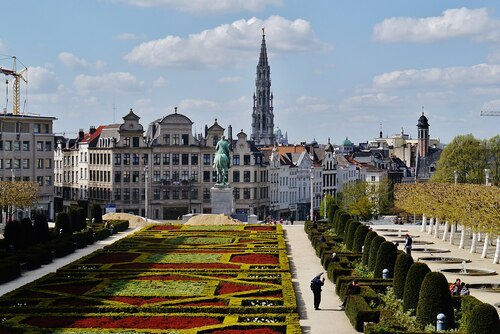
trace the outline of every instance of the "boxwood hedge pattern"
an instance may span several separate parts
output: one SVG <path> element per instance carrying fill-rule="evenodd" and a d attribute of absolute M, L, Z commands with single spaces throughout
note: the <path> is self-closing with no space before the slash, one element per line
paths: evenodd
<path fill-rule="evenodd" d="M 0 298 L 0 330 L 11 332 L 92 333 L 177 333 L 181 334 L 268 333 L 301 333 L 283 233 L 281 226 L 252 225 L 214 226 L 153 225 L 93 253 Z"/>

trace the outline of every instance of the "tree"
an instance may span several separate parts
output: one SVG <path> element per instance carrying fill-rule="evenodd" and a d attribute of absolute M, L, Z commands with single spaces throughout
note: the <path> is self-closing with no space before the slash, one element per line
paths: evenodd
<path fill-rule="evenodd" d="M 405 284 L 407 276 L 409 269 L 414 262 L 413 258 L 409 255 L 405 253 L 400 253 L 397 257 L 394 270 L 394 292 L 395 296 L 399 299 L 403 299 Z"/>
<path fill-rule="evenodd" d="M 37 203 L 38 199 L 39 188 L 38 183 L 34 182 L 18 181 L 0 181 L 0 207 L 11 206 L 10 217 L 10 221 L 14 212 L 13 208 L 25 208 L 30 207 Z"/>
<path fill-rule="evenodd" d="M 419 296 L 416 313 L 417 321 L 419 323 L 424 327 L 430 324 L 435 324 L 437 315 L 443 313 L 446 317 L 446 321 L 448 328 L 452 328 L 454 324 L 454 316 L 451 298 L 451 296 L 446 278 L 441 272 L 430 272 L 426 274 L 421 286 Z"/>
<path fill-rule="evenodd" d="M 437 163 L 436 172 L 431 176 L 432 181 L 454 183 L 454 171 L 458 171 L 458 183 L 467 183 L 484 184 L 485 178 L 484 168 L 488 168 L 488 155 L 486 143 L 474 138 L 472 134 L 456 136 L 449 145 L 444 148 Z"/>
<path fill-rule="evenodd" d="M 482 334 L 492 334 L 500 332 L 500 325 L 499 316 L 494 306 L 486 303 L 481 303 L 472 310 L 470 319 L 467 325 L 467 333 Z"/>
<path fill-rule="evenodd" d="M 426 264 L 419 262 L 414 262 L 410 267 L 407 274 L 407 278 L 405 284 L 403 298 L 403 306 L 405 311 L 412 310 L 412 314 L 416 314 L 415 313 L 419 299 L 419 296 L 422 283 L 427 273 L 431 272 L 430 268 Z"/>
<path fill-rule="evenodd" d="M 381 243 L 381 244 L 377 252 L 377 256 L 375 265 L 374 270 L 374 278 L 383 278 L 383 269 L 389 269 L 389 278 L 392 278 L 394 274 L 394 268 L 397 256 L 397 246 L 393 243 L 389 241 L 385 241 Z"/>
<path fill-rule="evenodd" d="M 95 219 L 95 223 L 98 224 L 102 224 L 102 209 L 100 205 L 98 204 L 93 204 L 91 208 L 91 215 L 92 219 Z"/>
<path fill-rule="evenodd" d="M 368 191 L 367 190 L 369 186 L 367 182 L 363 181 L 357 181 L 359 182 L 350 183 L 345 186 L 342 191 L 340 195 L 342 205 L 343 209 L 349 213 L 349 214 L 362 220 L 367 220 L 371 218 L 373 209 L 373 204 L 369 197 Z"/>
<path fill-rule="evenodd" d="M 323 197 L 321 202 L 320 209 L 320 217 L 324 217 L 325 215 L 328 219 L 330 216 L 331 212 L 329 212 L 331 207 L 336 204 L 336 200 L 334 199 L 332 195 L 328 194 L 327 195 Z M 326 215 L 325 213 L 325 209 L 326 207 Z M 325 207 L 325 202 L 326 202 L 326 206 Z"/>
<path fill-rule="evenodd" d="M 500 185 L 500 135 L 495 135 L 497 136 L 493 137 L 486 141 L 486 151 L 488 166 L 490 170 L 490 182 L 494 185 Z"/>

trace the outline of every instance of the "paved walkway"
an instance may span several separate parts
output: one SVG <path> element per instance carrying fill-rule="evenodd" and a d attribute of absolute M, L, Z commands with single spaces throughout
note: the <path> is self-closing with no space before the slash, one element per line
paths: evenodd
<path fill-rule="evenodd" d="M 286 239 L 292 275 L 292 279 L 296 295 L 302 330 L 303 334 L 325 334 L 329 333 L 344 334 L 358 333 L 353 328 L 344 312 L 337 309 L 341 302 L 336 294 L 334 284 L 326 278 L 323 289 L 320 310 L 314 310 L 313 299 L 313 295 L 310 289 L 310 282 L 313 277 L 324 270 L 304 230 L 303 222 L 296 222 L 296 224 L 283 226 Z"/>

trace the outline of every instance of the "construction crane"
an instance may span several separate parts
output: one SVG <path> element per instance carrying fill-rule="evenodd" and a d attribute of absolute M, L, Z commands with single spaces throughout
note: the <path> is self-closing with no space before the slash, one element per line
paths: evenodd
<path fill-rule="evenodd" d="M 28 80 L 22 76 L 28 70 L 25 66 L 21 71 L 17 72 L 17 58 L 14 56 L 12 56 L 13 62 L 13 68 L 11 69 L 0 67 L 0 72 L 7 76 L 14 76 L 13 93 L 13 111 L 12 111 L 14 115 L 19 115 L 20 105 L 20 84 L 21 78 L 26 84 Z M 9 80 L 6 80 L 7 85 Z"/>
<path fill-rule="evenodd" d="M 500 116 L 500 111 L 481 111 L 480 116 Z"/>

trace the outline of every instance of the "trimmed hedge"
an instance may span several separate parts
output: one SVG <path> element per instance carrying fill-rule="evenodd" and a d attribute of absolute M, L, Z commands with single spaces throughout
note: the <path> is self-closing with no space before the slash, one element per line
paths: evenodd
<path fill-rule="evenodd" d="M 35 242 L 41 242 L 49 240 L 49 228 L 47 219 L 44 215 L 40 214 L 39 214 L 35 216 L 33 227 Z"/>
<path fill-rule="evenodd" d="M 351 221 L 351 222 L 349 225 L 346 235 L 346 239 L 345 244 L 347 249 L 353 251 L 353 247 L 354 237 L 356 231 L 358 227 L 362 225 L 359 221 Z"/>
<path fill-rule="evenodd" d="M 372 241 L 370 245 L 368 267 L 370 271 L 374 271 L 377 258 L 378 250 L 381 244 L 387 240 L 383 237 L 377 235 Z"/>
<path fill-rule="evenodd" d="M 417 322 L 421 324 L 424 327 L 429 324 L 435 324 L 437 315 L 443 313 L 446 317 L 447 328 L 454 328 L 454 314 L 452 306 L 451 297 L 449 290 L 448 282 L 445 276 L 439 272 L 429 272 L 425 277 L 422 283 L 420 290 L 419 298 L 417 306 L 416 315 Z"/>
<path fill-rule="evenodd" d="M 394 268 L 397 256 L 397 248 L 395 244 L 389 241 L 383 241 L 378 249 L 376 261 L 374 269 L 374 278 L 382 278 L 383 270 L 388 268 L 389 272 L 389 276 L 391 279 L 394 275 Z"/>
<path fill-rule="evenodd" d="M 21 271 L 20 266 L 18 262 L 11 258 L 5 258 L 7 259 L 2 259 L 0 262 L 0 283 L 4 283 L 12 280 L 17 278 L 21 276 Z"/>
<path fill-rule="evenodd" d="M 427 273 L 431 272 L 430 268 L 426 264 L 419 262 L 414 262 L 410 267 L 408 271 L 404 290 L 403 299 L 403 307 L 404 311 L 413 310 L 412 314 L 414 315 L 418 304 L 421 285 Z"/>
<path fill-rule="evenodd" d="M 369 231 L 369 228 L 365 225 L 362 225 L 358 226 L 355 232 L 353 240 L 352 251 L 357 252 L 361 252 L 365 241 L 366 236 Z"/>
<path fill-rule="evenodd" d="M 346 304 L 345 313 L 351 323 L 355 329 L 359 332 L 364 332 L 364 324 L 368 322 L 378 322 L 380 318 L 380 311 L 372 309 L 363 296 L 363 292 L 359 295 L 351 295 L 349 296 Z"/>
<path fill-rule="evenodd" d="M 369 231 L 365 238 L 363 248 L 362 264 L 366 266 L 368 265 L 370 250 L 371 243 L 373 239 L 377 236 L 378 236 L 377 232 L 373 231 Z"/>
<path fill-rule="evenodd" d="M 486 303 L 482 303 L 474 307 L 471 313 L 471 316 L 466 328 L 468 333 L 481 334 L 496 334 L 500 333 L 500 323 L 498 314 L 494 306 Z"/>
<path fill-rule="evenodd" d="M 482 303 L 480 300 L 475 297 L 470 295 L 465 295 L 467 296 L 461 296 L 459 297 L 461 301 L 460 308 L 462 315 L 460 323 L 460 327 L 463 329 L 467 329 L 468 323 L 472 316 L 472 311 L 474 308 Z"/>
<path fill-rule="evenodd" d="M 403 299 L 405 283 L 409 269 L 414 262 L 412 256 L 405 253 L 400 253 L 397 257 L 394 269 L 394 290 L 395 296 L 399 299 Z"/>
<path fill-rule="evenodd" d="M 72 233 L 70 218 L 70 216 L 65 212 L 61 212 L 57 214 L 55 224 L 55 232 L 58 234 L 68 234 Z"/>
<path fill-rule="evenodd" d="M 340 236 L 344 236 L 344 233 L 347 222 L 351 217 L 350 215 L 344 212 L 339 216 L 339 220 L 335 230 L 338 235 Z"/>
<path fill-rule="evenodd" d="M 91 208 L 91 222 L 93 218 L 94 219 L 96 220 L 92 222 L 94 223 L 97 224 L 102 224 L 102 209 L 100 205 L 98 204 L 93 204 Z"/>

